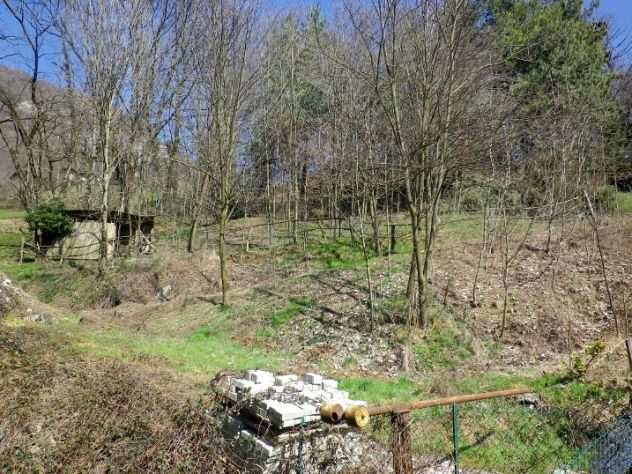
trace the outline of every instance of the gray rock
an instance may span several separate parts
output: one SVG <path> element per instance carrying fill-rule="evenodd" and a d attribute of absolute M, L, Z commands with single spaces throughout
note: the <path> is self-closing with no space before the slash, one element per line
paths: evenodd
<path fill-rule="evenodd" d="M 166 285 L 158 289 L 158 298 L 162 301 L 168 301 L 172 299 L 174 295 L 174 291 L 172 286 L 170 285 Z"/>
<path fill-rule="evenodd" d="M 517 401 L 521 404 L 530 408 L 534 408 L 538 406 L 539 402 L 539 398 L 537 394 L 531 393 L 527 393 L 516 397 Z"/>

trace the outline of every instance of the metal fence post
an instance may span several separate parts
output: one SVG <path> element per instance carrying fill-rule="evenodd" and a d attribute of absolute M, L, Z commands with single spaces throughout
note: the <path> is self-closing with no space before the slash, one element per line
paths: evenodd
<path fill-rule="evenodd" d="M 458 409 L 458 405 L 453 402 L 451 406 L 452 422 L 453 447 L 454 447 L 453 455 L 454 465 L 454 470 L 455 474 L 459 474 L 459 466 L 458 468 L 459 461 L 458 457 L 459 453 L 459 428 Z"/>
<path fill-rule="evenodd" d="M 298 450 L 298 459 L 297 474 L 303 474 L 305 469 L 304 460 L 304 435 L 305 421 L 305 417 L 302 417 L 300 427 L 299 441 Z"/>
<path fill-rule="evenodd" d="M 413 474 L 412 452 L 410 424 L 410 415 L 407 411 L 402 413 L 395 413 L 391 416 L 393 469 L 395 474 Z"/>

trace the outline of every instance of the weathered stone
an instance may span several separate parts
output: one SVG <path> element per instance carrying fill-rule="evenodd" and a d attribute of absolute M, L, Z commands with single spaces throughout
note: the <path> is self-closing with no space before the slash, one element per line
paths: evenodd
<path fill-rule="evenodd" d="M 171 285 L 166 285 L 158 289 L 158 298 L 162 301 L 168 301 L 172 299 L 174 295 L 174 293 L 173 289 Z"/>

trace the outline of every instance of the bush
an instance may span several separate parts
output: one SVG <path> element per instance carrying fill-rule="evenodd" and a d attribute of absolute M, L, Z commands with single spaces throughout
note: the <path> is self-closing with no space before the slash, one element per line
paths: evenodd
<path fill-rule="evenodd" d="M 50 239 L 55 239 L 62 238 L 70 234 L 73 228 L 73 221 L 64 214 L 64 206 L 62 202 L 58 200 L 51 200 L 28 211 L 25 218 L 30 230 L 37 234 L 45 235 Z"/>
<path fill-rule="evenodd" d="M 616 210 L 617 206 L 617 189 L 613 186 L 601 186 L 595 190 L 594 197 L 594 205 L 595 209 L 600 211 L 609 212 Z"/>
<path fill-rule="evenodd" d="M 461 196 L 460 207 L 462 211 L 470 212 L 479 211 L 484 207 L 484 201 L 483 192 L 481 188 L 467 188 L 462 190 Z"/>

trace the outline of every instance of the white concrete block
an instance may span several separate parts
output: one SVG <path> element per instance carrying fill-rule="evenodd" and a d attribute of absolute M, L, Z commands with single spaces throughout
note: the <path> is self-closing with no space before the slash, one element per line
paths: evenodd
<path fill-rule="evenodd" d="M 279 419 L 284 421 L 292 419 L 303 416 L 303 410 L 298 406 L 293 404 L 275 401 L 271 400 L 268 404 L 268 408 L 267 412 L 269 417 Z"/>
<path fill-rule="evenodd" d="M 330 379 L 323 379 L 321 384 L 323 389 L 328 391 L 337 389 L 338 384 L 336 380 Z"/>
<path fill-rule="evenodd" d="M 235 379 L 232 381 L 232 385 L 236 390 L 237 391 L 248 391 L 255 385 L 253 381 L 242 379 Z"/>
<path fill-rule="evenodd" d="M 287 375 L 275 376 L 274 381 L 275 385 L 279 386 L 283 386 L 288 384 L 289 383 L 298 381 L 298 376 L 293 374 L 289 374 Z"/>
<path fill-rule="evenodd" d="M 304 376 L 304 381 L 307 383 L 320 385 L 322 382 L 322 376 L 318 374 L 312 373 L 306 373 Z"/>
<path fill-rule="evenodd" d="M 303 415 L 308 417 L 310 416 L 319 415 L 320 411 L 320 406 L 306 403 L 300 406 L 301 410 L 302 408 Z"/>
<path fill-rule="evenodd" d="M 258 384 L 262 384 L 265 383 L 270 385 L 274 385 L 274 376 L 271 372 L 259 370 L 247 370 L 247 379 Z"/>
<path fill-rule="evenodd" d="M 300 392 L 304 390 L 304 383 L 300 381 L 294 381 L 296 382 L 291 382 L 284 386 L 284 391 L 291 393 L 296 392 Z"/>
<path fill-rule="evenodd" d="M 234 387 L 231 387 L 226 393 L 227 397 L 231 400 L 235 402 L 239 401 L 240 399 L 240 397 Z"/>
<path fill-rule="evenodd" d="M 278 453 L 278 448 L 264 442 L 248 430 L 241 430 L 239 434 L 239 442 L 243 449 L 247 449 L 255 452 L 263 461 L 267 461 L 268 459 L 277 455 Z"/>
<path fill-rule="evenodd" d="M 251 395 L 255 395 L 267 392 L 269 390 L 270 386 L 270 385 L 262 383 L 255 383 L 250 387 L 249 392 Z"/>
<path fill-rule="evenodd" d="M 350 394 L 346 391 L 338 390 L 329 390 L 328 392 L 331 394 L 332 398 L 339 399 L 348 399 Z"/>

